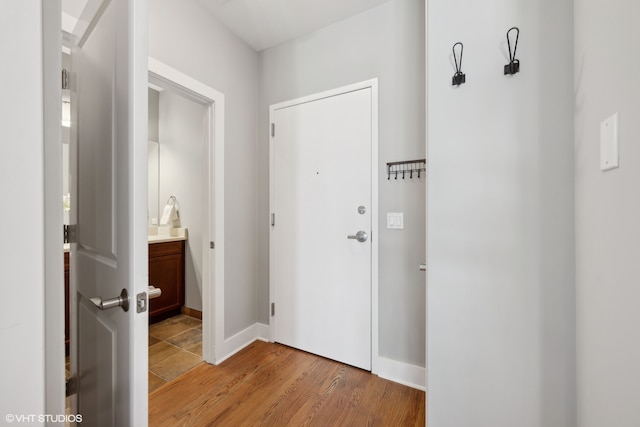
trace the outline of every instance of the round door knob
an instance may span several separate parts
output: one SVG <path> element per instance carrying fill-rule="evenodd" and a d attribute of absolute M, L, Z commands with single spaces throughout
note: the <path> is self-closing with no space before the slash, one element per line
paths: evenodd
<path fill-rule="evenodd" d="M 368 238 L 368 236 L 366 232 L 361 230 L 362 231 L 358 231 L 355 235 L 350 235 L 346 237 L 349 239 L 354 239 L 358 241 L 359 242 L 365 242 Z"/>

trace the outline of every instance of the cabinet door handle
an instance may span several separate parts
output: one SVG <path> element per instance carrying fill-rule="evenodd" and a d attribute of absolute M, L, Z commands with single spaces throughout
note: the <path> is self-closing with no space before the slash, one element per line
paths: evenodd
<path fill-rule="evenodd" d="M 155 286 L 150 285 L 148 288 L 147 292 L 148 294 L 148 299 L 153 299 L 161 296 L 162 292 L 160 288 L 156 288 Z"/>

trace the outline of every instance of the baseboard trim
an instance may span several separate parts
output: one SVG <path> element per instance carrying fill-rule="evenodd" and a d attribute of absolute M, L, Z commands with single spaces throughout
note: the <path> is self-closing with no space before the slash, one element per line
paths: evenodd
<path fill-rule="evenodd" d="M 377 375 L 382 378 L 420 390 L 426 391 L 426 368 L 382 357 L 378 357 L 378 370 Z M 258 339 L 269 343 L 270 331 L 269 325 L 259 323 L 255 323 L 244 330 L 225 340 L 220 351 L 216 351 L 217 356 L 215 364 L 218 365 L 234 355 Z"/>
<path fill-rule="evenodd" d="M 257 339 L 265 342 L 269 342 L 270 340 L 270 329 L 269 325 L 258 323 L 256 323 L 257 329 Z"/>
<path fill-rule="evenodd" d="M 268 341 L 268 336 L 269 326 L 263 324 L 257 323 L 250 326 L 244 330 L 225 340 L 220 350 L 216 352 L 218 356 L 216 358 L 215 365 L 218 365 L 234 355 L 252 343 L 257 340 Z"/>
<path fill-rule="evenodd" d="M 426 368 L 382 357 L 378 357 L 378 376 L 382 378 L 408 386 L 419 390 L 426 391 Z"/>
<path fill-rule="evenodd" d="M 191 308 L 184 306 L 183 306 L 181 310 L 182 314 L 201 320 L 202 320 L 202 311 Z"/>

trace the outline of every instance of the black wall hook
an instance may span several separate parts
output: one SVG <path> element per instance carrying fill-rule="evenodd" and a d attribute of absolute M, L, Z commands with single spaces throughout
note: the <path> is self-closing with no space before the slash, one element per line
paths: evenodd
<path fill-rule="evenodd" d="M 520 63 L 518 59 L 516 59 L 516 53 L 520 31 L 518 27 L 511 27 L 506 34 L 507 38 L 507 44 L 508 44 L 510 63 L 504 66 L 504 75 L 512 75 L 518 73 L 520 70 Z M 515 44 L 512 52 L 511 47 L 510 34 L 514 29 L 516 31 L 516 35 Z"/>
<path fill-rule="evenodd" d="M 466 78 L 465 74 L 461 72 L 463 52 L 463 44 L 460 42 L 456 42 L 453 46 L 452 50 L 456 68 L 456 72 L 452 78 L 452 85 L 458 86 L 466 82 Z M 460 45 L 460 61 L 458 62 L 455 49 L 457 45 Z"/>

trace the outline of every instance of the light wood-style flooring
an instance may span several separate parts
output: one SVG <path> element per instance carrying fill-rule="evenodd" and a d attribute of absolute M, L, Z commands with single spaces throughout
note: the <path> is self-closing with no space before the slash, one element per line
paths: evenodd
<path fill-rule="evenodd" d="M 425 426 L 425 392 L 379 378 L 371 373 L 278 344 L 256 341 L 218 366 L 201 363 L 176 379 L 158 388 L 149 395 L 149 426 L 323 426 Z"/>

